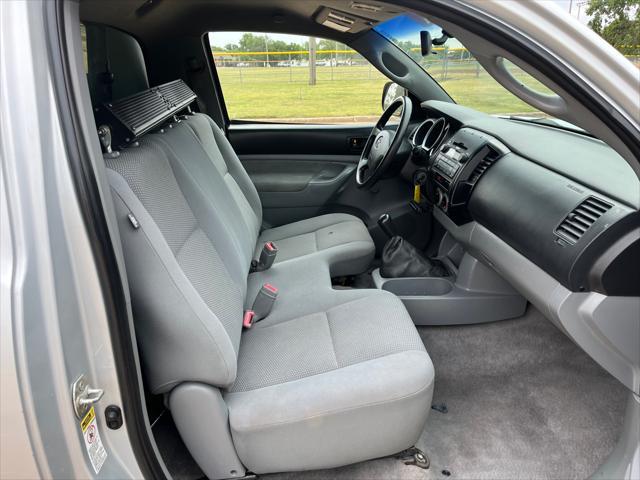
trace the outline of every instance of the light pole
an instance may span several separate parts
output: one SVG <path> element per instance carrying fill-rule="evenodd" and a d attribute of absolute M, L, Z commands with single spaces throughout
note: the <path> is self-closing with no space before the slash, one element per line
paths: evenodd
<path fill-rule="evenodd" d="M 265 47 L 266 57 L 266 61 L 265 66 L 268 67 L 270 66 L 269 61 L 269 55 L 268 42 L 268 38 L 267 34 L 264 34 Z"/>
<path fill-rule="evenodd" d="M 589 3 L 589 0 L 577 0 L 576 5 L 577 3 L 578 8 L 577 15 L 576 19 L 580 20 L 581 8 Z"/>
<path fill-rule="evenodd" d="M 316 85 L 316 37 L 309 37 L 309 85 Z"/>

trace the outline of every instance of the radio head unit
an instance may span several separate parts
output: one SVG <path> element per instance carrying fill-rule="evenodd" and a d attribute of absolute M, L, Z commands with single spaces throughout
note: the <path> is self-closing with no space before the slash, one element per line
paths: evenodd
<path fill-rule="evenodd" d="M 457 132 L 441 147 L 431 168 L 428 175 L 429 186 L 432 193 L 431 198 L 434 204 L 457 223 L 464 223 L 470 219 L 466 206 L 474 186 L 488 167 L 503 154 L 508 151 L 499 141 L 481 132 L 467 128 L 463 128 Z"/>
<path fill-rule="evenodd" d="M 454 178 L 462 166 L 469 158 L 469 154 L 466 150 L 466 147 L 449 143 L 447 143 L 441 147 L 441 149 L 437 156 L 433 166 L 433 168 L 450 180 Z"/>

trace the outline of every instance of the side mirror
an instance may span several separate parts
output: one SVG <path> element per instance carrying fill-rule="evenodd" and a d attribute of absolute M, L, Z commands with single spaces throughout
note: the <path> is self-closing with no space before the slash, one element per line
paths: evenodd
<path fill-rule="evenodd" d="M 402 96 L 407 96 L 408 92 L 405 88 L 393 82 L 388 82 L 383 86 L 382 99 L 382 106 L 383 112 L 398 98 Z"/>

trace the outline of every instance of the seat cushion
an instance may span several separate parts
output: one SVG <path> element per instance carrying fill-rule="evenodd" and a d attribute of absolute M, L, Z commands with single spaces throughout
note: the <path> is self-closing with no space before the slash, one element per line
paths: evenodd
<path fill-rule="evenodd" d="M 274 241 L 279 249 L 276 262 L 282 262 L 312 255 L 324 257 L 329 263 L 331 275 L 336 276 L 362 273 L 369 265 L 375 252 L 375 246 L 367 229 L 362 220 L 352 215 L 344 214 L 327 214 L 300 221 L 263 231 L 258 241 L 256 259 L 265 242 Z"/>
<path fill-rule="evenodd" d="M 260 328 L 310 314 L 327 310 L 333 307 L 359 298 L 368 297 L 372 295 L 394 297 L 396 296 L 390 292 L 374 289 L 337 289 L 333 288 L 329 271 L 329 266 L 323 258 L 305 257 L 300 261 L 287 261 L 275 264 L 268 270 L 253 273 L 248 277 L 247 292 L 245 303 L 245 310 L 252 309 L 254 301 L 259 291 L 264 284 L 268 283 L 278 288 L 279 294 L 268 316 L 256 324 L 254 328 Z"/>
<path fill-rule="evenodd" d="M 244 332 L 241 342 L 236 382 L 225 395 L 233 439 L 240 458 L 250 471 L 259 473 L 327 468 L 392 454 L 409 447 L 416 442 L 429 412 L 434 376 L 432 363 L 410 318 L 399 299 L 386 295 L 371 295 L 319 312 Z"/>

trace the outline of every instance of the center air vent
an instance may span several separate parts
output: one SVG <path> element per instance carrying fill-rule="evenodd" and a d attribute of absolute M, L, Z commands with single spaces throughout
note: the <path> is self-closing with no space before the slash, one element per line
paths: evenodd
<path fill-rule="evenodd" d="M 468 181 L 472 184 L 475 184 L 488 169 L 497 161 L 499 157 L 499 153 L 489 147 L 489 151 L 475 168 L 471 174 Z"/>
<path fill-rule="evenodd" d="M 556 229 L 554 233 L 564 240 L 574 245 L 600 217 L 612 207 L 612 205 L 596 197 L 592 196 L 585 200 L 572 211 L 570 212 Z"/>

